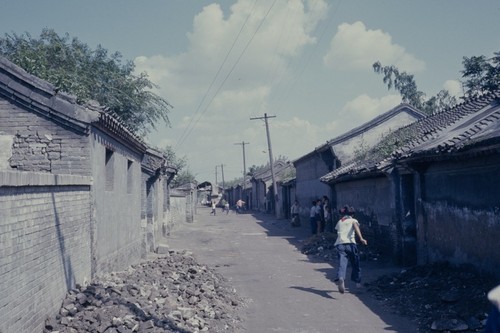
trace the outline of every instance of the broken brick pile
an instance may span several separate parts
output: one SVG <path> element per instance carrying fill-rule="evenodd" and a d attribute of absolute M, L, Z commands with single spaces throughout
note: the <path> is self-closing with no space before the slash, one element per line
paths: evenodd
<path fill-rule="evenodd" d="M 85 332 L 108 333 L 137 333 L 175 332 L 181 333 L 194 332 L 236 332 L 241 320 L 238 314 L 245 301 L 237 295 L 235 291 L 221 275 L 208 267 L 198 264 L 189 252 L 180 252 L 170 251 L 167 255 L 132 266 L 126 271 L 112 273 L 95 279 L 90 285 L 71 290 L 64 301 L 58 315 L 46 320 L 44 333 L 78 333 Z"/>

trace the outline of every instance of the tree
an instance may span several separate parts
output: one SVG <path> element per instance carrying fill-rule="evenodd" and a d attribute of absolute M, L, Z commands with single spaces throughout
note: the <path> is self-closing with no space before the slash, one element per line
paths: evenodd
<path fill-rule="evenodd" d="M 196 182 L 196 177 L 187 168 L 186 170 L 187 164 L 187 158 L 184 156 L 179 158 L 171 146 L 166 146 L 163 148 L 157 148 L 163 154 L 169 165 L 174 167 L 177 169 L 177 173 L 171 183 L 171 187 L 177 187 L 187 183 Z"/>
<path fill-rule="evenodd" d="M 179 171 L 180 171 L 187 166 L 187 159 L 185 156 L 181 158 L 178 157 L 175 152 L 172 146 L 166 145 L 168 146 L 166 146 L 162 148 L 156 148 L 160 151 L 161 151 L 169 165 L 174 167 Z"/>
<path fill-rule="evenodd" d="M 196 182 L 195 176 L 188 170 L 182 170 L 182 171 L 177 173 L 177 174 L 174 178 L 171 183 L 171 186 L 174 188 L 188 183 L 192 183 Z"/>
<path fill-rule="evenodd" d="M 418 89 L 413 75 L 400 71 L 396 66 L 384 66 L 379 62 L 373 63 L 373 68 L 376 73 L 384 75 L 383 80 L 389 90 L 393 88 L 399 92 L 404 102 L 409 104 L 421 111 L 428 114 L 440 111 L 446 108 L 456 105 L 457 101 L 455 97 L 450 95 L 450 93 L 446 90 L 442 90 L 436 95 L 427 100 L 425 98 L 426 94 Z"/>
<path fill-rule="evenodd" d="M 51 83 L 59 90 L 75 95 L 78 103 L 83 104 L 90 100 L 95 100 L 117 115 L 128 128 L 140 136 L 145 136 L 153 128 L 160 119 L 169 125 L 168 114 L 172 106 L 164 99 L 151 91 L 156 86 L 150 81 L 145 73 L 134 74 L 135 66 L 132 61 L 126 61 L 122 64 L 122 55 L 117 52 L 109 55 L 107 50 L 100 45 L 94 50 L 76 38 L 72 38 L 67 34 L 60 36 L 52 29 L 44 29 L 38 38 L 33 38 L 27 33 L 21 35 L 11 34 L 6 34 L 0 40 L 0 54 L 30 73 Z"/>
<path fill-rule="evenodd" d="M 475 97 L 487 92 L 492 92 L 500 89 L 500 52 L 495 52 L 493 57 L 488 59 L 483 54 L 482 56 L 464 57 L 462 63 L 465 68 L 461 71 L 462 77 L 466 79 L 463 83 L 464 91 L 466 97 Z"/>

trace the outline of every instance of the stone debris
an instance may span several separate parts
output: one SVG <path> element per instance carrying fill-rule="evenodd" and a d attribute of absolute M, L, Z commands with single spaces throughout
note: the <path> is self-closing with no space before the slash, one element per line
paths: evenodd
<path fill-rule="evenodd" d="M 496 281 L 492 276 L 482 275 L 470 265 L 455 266 L 447 263 L 436 263 L 434 264 L 410 267 L 396 274 L 383 276 L 367 285 L 367 289 L 383 304 L 396 313 L 410 318 L 416 321 L 421 332 L 479 332 L 483 330 L 491 306 L 486 296 L 488 291 L 496 285 Z"/>
<path fill-rule="evenodd" d="M 189 252 L 170 251 L 164 256 L 132 266 L 128 270 L 97 277 L 90 285 L 69 291 L 62 305 L 58 315 L 46 320 L 44 333 L 78 333 L 85 332 L 108 333 L 146 333 L 169 332 L 185 333 L 206 332 L 236 332 L 242 323 L 238 313 L 246 303 L 219 273 L 205 266 L 198 264 Z"/>

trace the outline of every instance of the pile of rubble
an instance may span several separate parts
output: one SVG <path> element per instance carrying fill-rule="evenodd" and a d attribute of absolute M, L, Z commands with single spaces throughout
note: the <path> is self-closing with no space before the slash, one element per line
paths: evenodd
<path fill-rule="evenodd" d="M 417 266 L 406 268 L 395 274 L 381 276 L 374 281 L 365 284 L 367 291 L 381 303 L 395 313 L 408 317 L 416 321 L 420 332 L 474 332 L 483 331 L 487 316 L 491 308 L 486 296 L 489 290 L 493 289 L 498 283 L 493 277 L 481 274 L 471 266 L 455 266 L 445 263 L 436 263 L 436 264 Z M 327 233 L 313 236 L 303 242 L 302 253 L 330 262 L 336 262 L 336 254 L 334 246 L 336 235 Z M 386 261 L 377 253 L 371 252 L 368 247 L 359 247 L 361 260 L 368 261 Z"/>
<path fill-rule="evenodd" d="M 483 331 L 491 305 L 487 299 L 487 292 L 495 287 L 496 281 L 493 277 L 481 274 L 471 266 L 455 266 L 445 263 L 437 263 L 432 265 L 416 266 L 402 270 L 400 273 L 381 277 L 368 285 L 367 289 L 382 303 L 391 308 L 394 312 L 414 319 L 423 333 L 432 331 L 441 332 L 457 331 L 462 332 L 474 332 Z"/>
<path fill-rule="evenodd" d="M 245 303 L 223 277 L 212 269 L 197 263 L 190 253 L 170 251 L 166 256 L 132 266 L 127 270 L 96 278 L 89 286 L 78 288 L 69 292 L 62 305 L 59 315 L 46 320 L 44 333 L 64 332 L 69 333 L 91 332 L 106 333 L 127 333 L 138 332 L 142 333 L 173 332 L 183 333 L 194 332 L 235 332 L 242 322 L 238 314 Z"/>

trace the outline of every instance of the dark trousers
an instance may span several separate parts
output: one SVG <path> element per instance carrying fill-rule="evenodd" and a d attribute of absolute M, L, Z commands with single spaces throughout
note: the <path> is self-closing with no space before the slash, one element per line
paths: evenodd
<path fill-rule="evenodd" d="M 318 228 L 317 222 L 318 224 L 318 222 L 316 217 L 310 217 L 310 221 L 311 231 L 312 235 L 313 235 L 317 234 Z"/>

